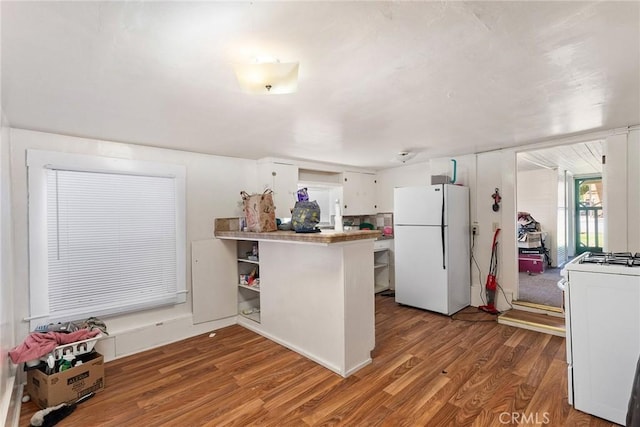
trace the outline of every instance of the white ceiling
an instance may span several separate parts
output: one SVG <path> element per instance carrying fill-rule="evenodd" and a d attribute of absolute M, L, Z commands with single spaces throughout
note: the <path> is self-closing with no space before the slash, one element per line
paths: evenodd
<path fill-rule="evenodd" d="M 542 141 L 565 135 L 640 124 L 640 2 L 252 2 L 2 2 L 2 107 L 12 127 L 247 158 L 284 157 L 337 163 L 376 169 L 399 165 L 392 161 L 400 150 L 419 152 L 412 162 L 434 157 L 464 154 Z M 284 62 L 301 61 L 298 93 L 290 95 L 247 95 L 237 86 L 232 64 L 250 61 L 259 55 L 275 56 Z"/>
<path fill-rule="evenodd" d="M 559 169 L 571 172 L 574 176 L 589 175 L 600 175 L 602 171 L 603 141 L 590 141 L 582 143 L 570 144 L 531 151 L 521 152 L 517 154 L 517 159 L 518 171 L 525 171 L 541 169 Z"/>

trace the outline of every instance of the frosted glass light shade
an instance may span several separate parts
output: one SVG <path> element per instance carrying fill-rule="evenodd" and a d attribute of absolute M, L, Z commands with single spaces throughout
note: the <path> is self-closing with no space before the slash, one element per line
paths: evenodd
<path fill-rule="evenodd" d="M 240 86 L 244 92 L 251 94 L 282 94 L 293 93 L 297 91 L 299 62 L 286 63 L 270 62 L 263 63 L 239 64 L 235 66 L 235 73 Z"/>

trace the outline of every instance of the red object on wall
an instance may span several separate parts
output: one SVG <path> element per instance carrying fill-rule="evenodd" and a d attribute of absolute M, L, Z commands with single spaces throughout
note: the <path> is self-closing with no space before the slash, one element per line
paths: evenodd
<path fill-rule="evenodd" d="M 543 254 L 519 254 L 519 272 L 526 272 L 538 274 L 544 273 L 545 269 L 545 262 Z"/>

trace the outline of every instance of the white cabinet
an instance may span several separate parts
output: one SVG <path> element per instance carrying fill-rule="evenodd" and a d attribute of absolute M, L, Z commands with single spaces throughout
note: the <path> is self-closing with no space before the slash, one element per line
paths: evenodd
<path fill-rule="evenodd" d="M 624 424 L 637 361 L 640 353 L 640 275 L 634 273 L 639 267 L 621 267 L 626 275 L 615 271 L 618 266 L 587 264 L 570 264 L 566 268 L 568 272 L 567 301 L 567 355 L 569 380 L 569 398 L 573 397 L 573 404 L 576 409 L 619 424 Z M 591 271 L 575 271 L 574 269 L 590 269 Z"/>
<path fill-rule="evenodd" d="M 273 190 L 274 203 L 276 208 L 276 218 L 291 218 L 291 210 L 294 206 L 296 199 L 296 193 L 298 189 L 298 168 L 296 165 L 274 162 L 258 163 L 258 177 L 260 185 L 260 191 L 264 191 L 264 189 L 269 188 Z"/>
<path fill-rule="evenodd" d="M 389 268 L 390 252 L 388 248 L 381 248 L 377 249 L 374 249 L 374 292 L 377 293 L 389 289 L 390 283 L 390 275 Z"/>
<path fill-rule="evenodd" d="M 197 324 L 235 316 L 237 312 L 237 290 L 231 285 L 237 278 L 237 270 L 234 264 L 237 257 L 236 244 L 231 241 L 223 241 L 215 239 L 192 241 L 191 248 L 192 302 L 193 306 L 193 323 Z"/>
<path fill-rule="evenodd" d="M 343 215 L 353 216 L 354 215 L 364 215 L 375 214 L 377 208 L 375 202 L 376 175 L 371 173 L 353 172 L 343 172 L 343 178 L 342 182 L 343 188 Z"/>
<path fill-rule="evenodd" d="M 394 274 L 394 266 L 393 239 L 383 239 L 374 241 L 374 291 L 375 293 L 394 288 L 393 284 Z"/>
<path fill-rule="evenodd" d="M 256 322 L 260 323 L 260 290 L 259 249 L 258 242 L 254 241 L 237 241 L 237 266 L 238 276 L 237 280 L 238 302 L 238 314 Z"/>

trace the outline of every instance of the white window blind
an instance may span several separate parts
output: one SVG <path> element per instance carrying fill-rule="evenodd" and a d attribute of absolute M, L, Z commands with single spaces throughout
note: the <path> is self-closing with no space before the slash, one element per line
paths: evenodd
<path fill-rule="evenodd" d="M 43 165 L 41 184 L 44 188 L 44 220 L 42 224 L 46 230 L 46 274 L 32 276 L 31 292 L 46 292 L 47 298 L 36 298 L 36 303 L 32 302 L 32 316 L 36 322 L 82 319 L 91 316 L 106 316 L 177 303 L 185 301 L 184 268 L 184 215 L 180 210 L 183 191 L 176 187 L 184 184 L 184 180 L 177 180 L 175 176 L 156 176 L 111 170 L 88 171 Z M 30 186 L 39 184 L 37 179 L 32 180 L 30 175 Z M 36 264 L 44 257 L 33 256 Z M 40 210 L 37 202 L 33 204 L 36 211 Z"/>

